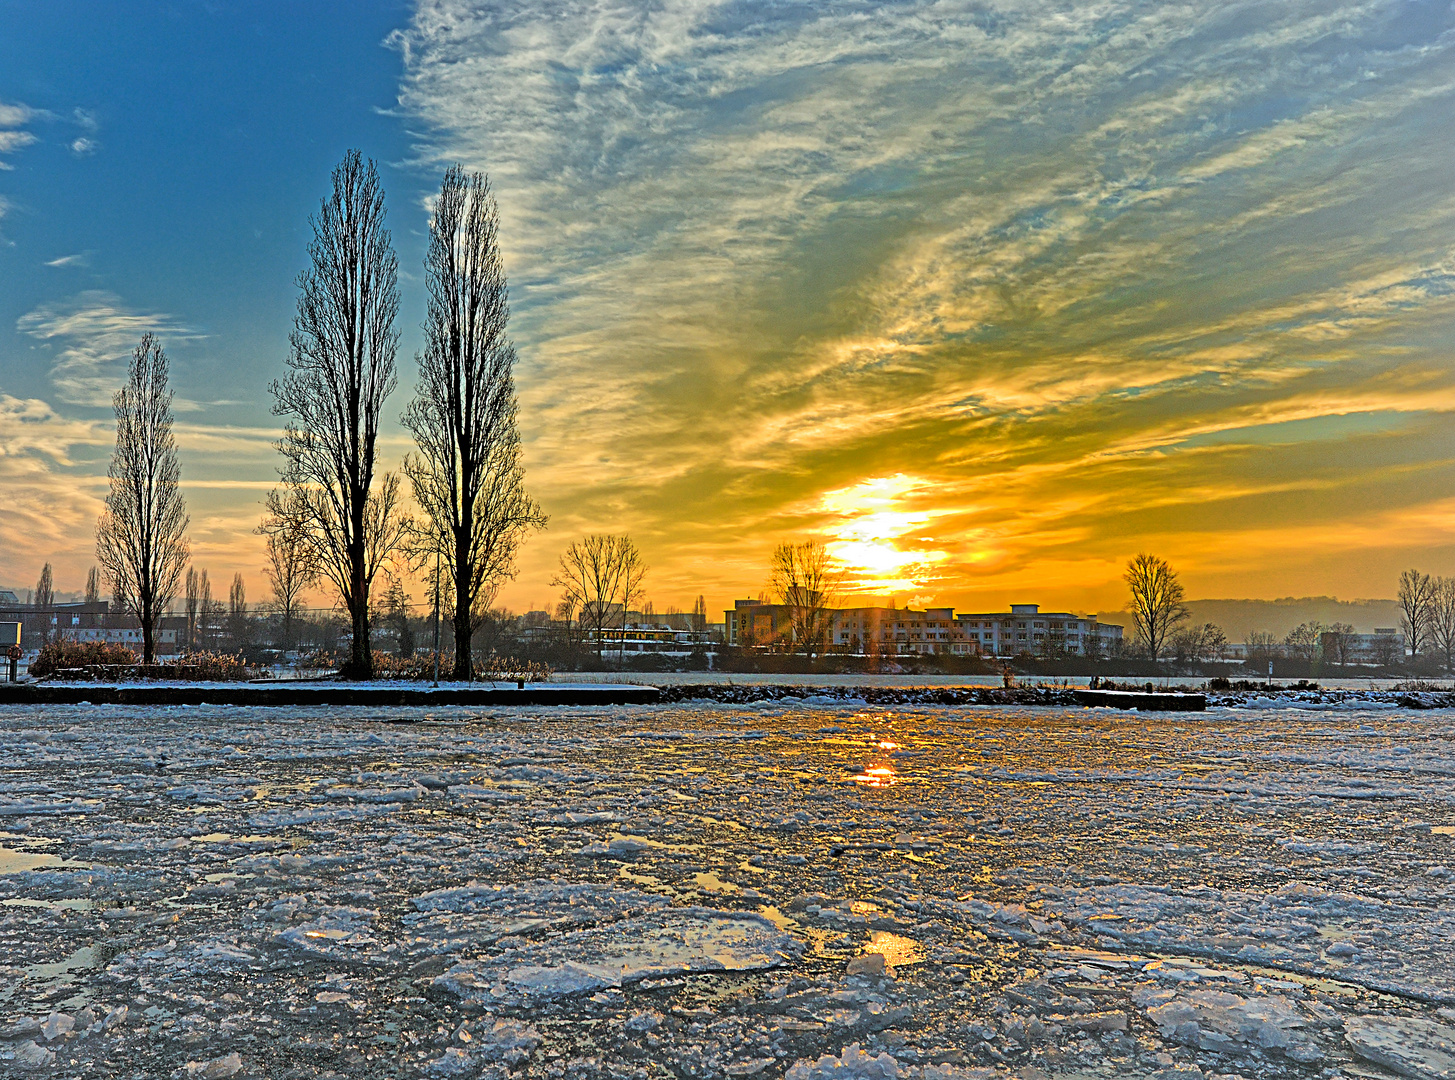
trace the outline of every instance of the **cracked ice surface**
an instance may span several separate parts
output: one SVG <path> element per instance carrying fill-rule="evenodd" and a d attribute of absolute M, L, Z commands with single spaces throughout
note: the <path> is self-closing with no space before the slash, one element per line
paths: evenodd
<path fill-rule="evenodd" d="M 1094 710 L 955 708 L 870 709 L 826 698 L 824 703 L 564 710 L 0 709 L 0 1075 L 159 1077 L 822 1077 L 957 1080 L 1003 1076 L 1455 1076 L 1455 764 L 1447 713 L 1261 708 L 1159 718 Z"/>

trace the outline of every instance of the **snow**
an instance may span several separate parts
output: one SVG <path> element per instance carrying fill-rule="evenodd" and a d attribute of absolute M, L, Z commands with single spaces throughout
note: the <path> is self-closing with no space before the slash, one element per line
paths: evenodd
<path fill-rule="evenodd" d="M 1296 1076 L 1377 1066 L 1412 1076 L 1448 1076 L 1455 989 L 1455 759 L 1448 712 L 1311 700 L 1160 716 L 1022 707 L 868 706 L 826 694 L 822 702 L 577 709 L 430 709 L 412 709 L 0 707 L 0 1075 L 641 1077 L 659 1065 L 684 1078 L 979 1080 L 1037 1075 Z"/>
<path fill-rule="evenodd" d="M 776 967 L 788 961 L 801 949 L 797 940 L 760 915 L 694 908 L 672 908 L 560 935 L 548 942 L 512 949 L 488 958 L 459 963 L 433 981 L 436 987 L 470 1003 L 530 1005 L 568 995 L 623 986 L 643 979 L 705 972 L 760 970 Z"/>

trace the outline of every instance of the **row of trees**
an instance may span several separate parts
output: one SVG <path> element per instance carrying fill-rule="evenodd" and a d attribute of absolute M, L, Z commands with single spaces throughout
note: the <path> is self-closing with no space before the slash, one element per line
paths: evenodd
<path fill-rule="evenodd" d="M 385 402 L 396 387 L 398 275 L 376 163 L 351 150 L 332 174 L 331 190 L 310 222 L 312 231 L 284 376 L 270 385 L 275 414 L 285 418 L 279 488 L 270 493 L 260 530 L 266 538 L 269 583 L 290 630 L 305 590 L 322 580 L 331 584 L 350 620 L 350 658 L 343 672 L 354 679 L 372 676 L 371 589 L 386 565 L 433 573 L 429 599 L 452 622 L 456 678 L 469 679 L 472 636 L 501 583 L 513 575 L 518 547 L 527 533 L 546 526 L 546 516 L 525 490 L 513 373 L 517 355 L 507 334 L 508 290 L 499 247 L 498 209 L 487 178 L 455 166 L 446 172 L 431 220 L 425 267 L 427 302 L 416 392 L 402 415 L 417 447 L 402 463 L 420 516 L 405 513 L 399 476 L 378 470 L 378 436 Z M 141 622 L 144 663 L 154 660 L 156 620 L 174 599 L 189 559 L 188 518 L 180 487 L 166 355 L 153 335 L 147 334 L 133 354 L 126 383 L 113 400 L 118 426 L 107 500 L 95 534 L 98 561 L 116 602 Z M 189 621 L 205 602 L 205 577 L 188 587 Z"/>
<path fill-rule="evenodd" d="M 1397 598 L 1401 611 L 1401 627 L 1412 659 L 1431 652 L 1438 657 L 1447 671 L 1455 671 L 1455 577 L 1434 577 L 1411 568 L 1400 575 Z"/>

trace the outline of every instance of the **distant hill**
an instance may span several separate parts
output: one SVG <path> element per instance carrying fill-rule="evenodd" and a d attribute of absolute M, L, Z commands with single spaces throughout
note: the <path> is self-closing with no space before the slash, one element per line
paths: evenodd
<path fill-rule="evenodd" d="M 1297 625 L 1312 621 L 1328 624 L 1339 622 L 1352 624 L 1356 632 L 1373 633 L 1378 628 L 1399 626 L 1401 610 L 1394 600 L 1366 599 L 1343 601 L 1330 597 L 1288 598 L 1273 600 L 1205 599 L 1188 601 L 1192 621 L 1198 624 L 1210 622 L 1220 626 L 1230 642 L 1244 642 L 1253 631 L 1267 631 L 1281 639 Z M 1098 612 L 1099 621 L 1124 624 L 1128 638 L 1133 632 L 1130 612 Z"/>

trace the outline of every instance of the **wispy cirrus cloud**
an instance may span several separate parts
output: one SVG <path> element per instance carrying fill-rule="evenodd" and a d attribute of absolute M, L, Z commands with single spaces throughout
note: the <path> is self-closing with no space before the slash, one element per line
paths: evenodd
<path fill-rule="evenodd" d="M 151 331 L 163 338 L 163 344 L 194 341 L 204 336 L 168 315 L 132 309 L 113 293 L 90 289 L 65 300 L 39 306 L 17 319 L 17 330 L 44 343 L 54 351 L 50 376 L 60 400 L 72 404 L 104 408 L 124 379 L 125 363 L 144 334 Z M 181 411 L 196 407 L 190 402 L 180 398 L 173 405 Z"/>
<path fill-rule="evenodd" d="M 35 564 L 68 556 L 78 561 L 89 561 L 90 539 L 105 491 L 105 476 L 96 477 L 88 462 L 112 441 L 112 433 L 101 423 L 62 417 L 46 401 L 0 393 L 0 482 L 6 493 L 3 537 L 11 566 Z"/>
<path fill-rule="evenodd" d="M 4 155 L 11 154 L 35 142 L 37 137 L 24 127 L 36 116 L 36 111 L 22 104 L 0 102 L 0 169 L 10 169 L 14 167 L 4 160 Z"/>
<path fill-rule="evenodd" d="M 392 40 L 405 62 L 400 106 L 423 126 L 420 159 L 488 169 L 498 188 L 523 353 L 522 394 L 532 474 L 557 500 L 561 532 L 628 522 L 652 549 L 667 591 L 709 573 L 724 590 L 760 572 L 766 549 L 780 533 L 854 529 L 811 510 L 833 494 L 907 475 L 905 521 L 926 491 L 959 511 L 925 518 L 926 535 L 902 543 L 946 554 L 927 570 L 935 586 L 963 596 L 1047 559 L 1113 589 L 1129 522 L 1196 560 L 1211 526 L 1231 545 L 1322 499 L 1327 526 L 1374 494 L 1414 502 L 1431 497 L 1375 462 L 1392 453 L 1427 484 L 1442 483 L 1445 455 L 1426 418 L 1450 411 L 1455 215 L 1442 148 L 1455 133 L 1455 17 L 1445 5 L 1380 0 L 1097 4 L 912 0 L 896 3 L 660 2 L 636 5 L 429 0 Z M 1274 419 L 1289 438 L 1243 441 L 1258 415 Z M 1349 446 L 1333 479 L 1317 464 L 1332 445 Z"/>

